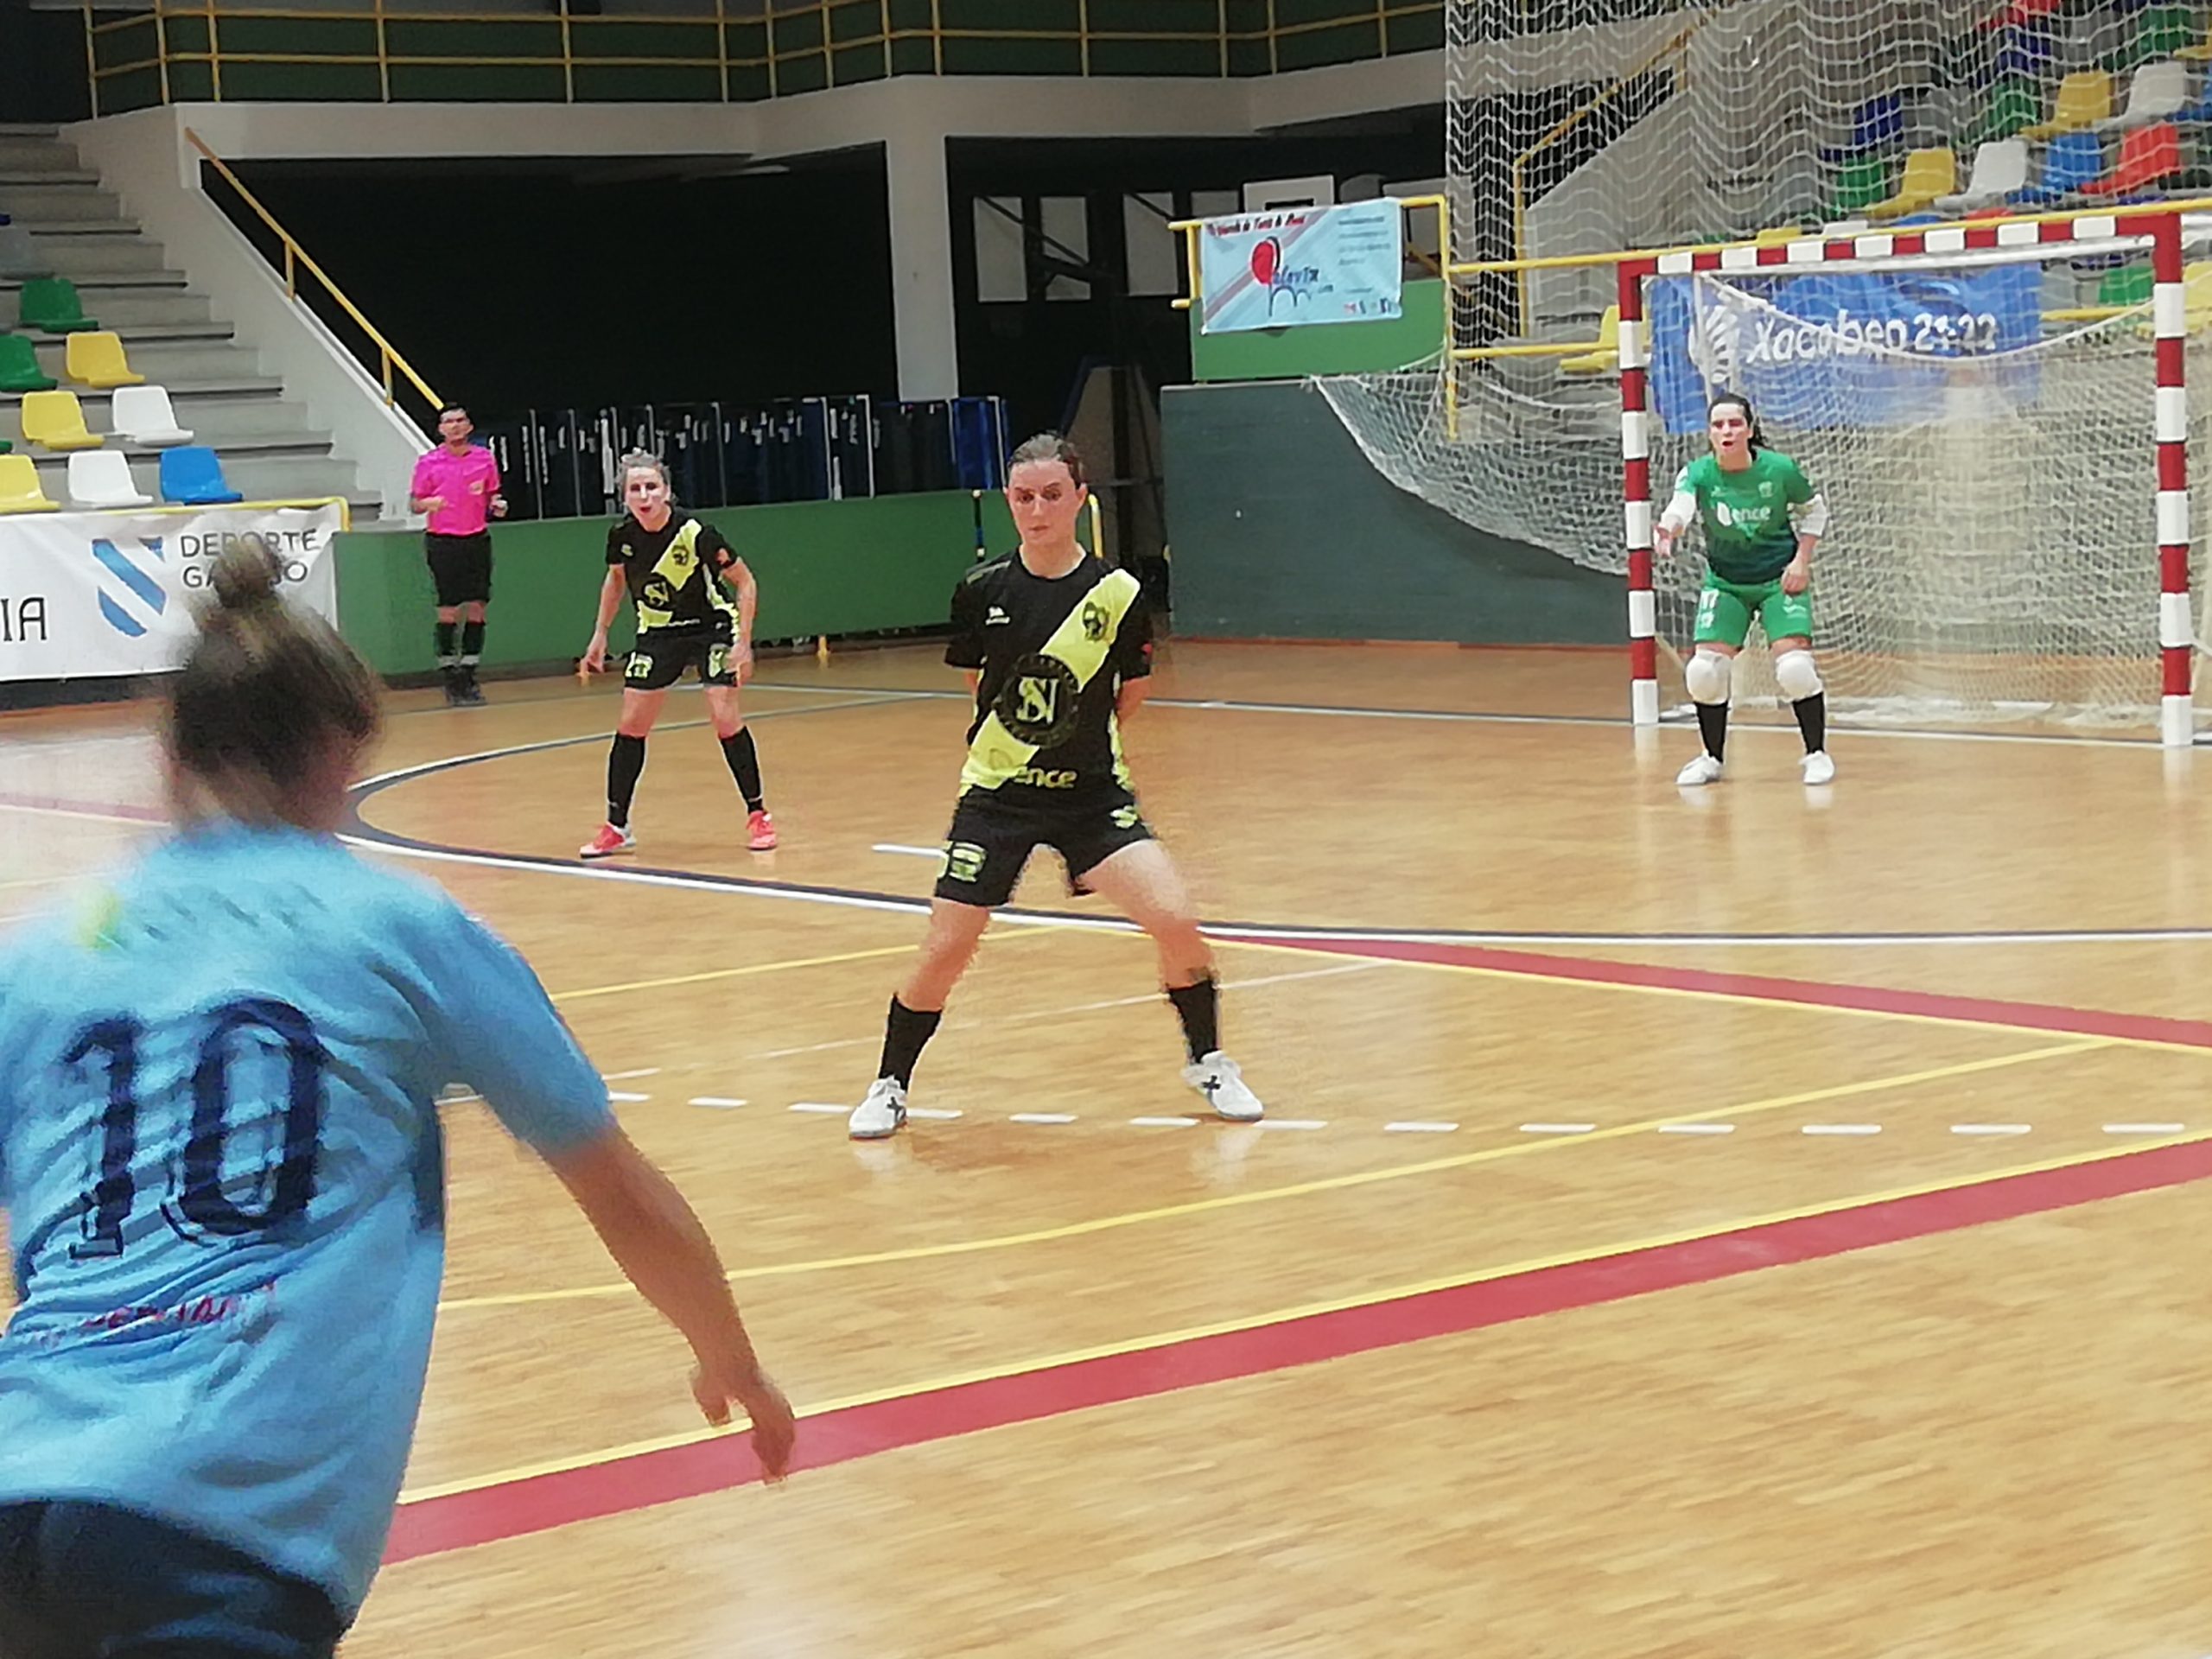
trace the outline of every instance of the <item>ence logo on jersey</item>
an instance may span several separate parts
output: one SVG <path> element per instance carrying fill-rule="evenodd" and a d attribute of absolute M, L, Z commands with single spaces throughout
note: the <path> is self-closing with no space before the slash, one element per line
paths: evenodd
<path fill-rule="evenodd" d="M 1073 670 L 1059 659 L 1042 654 L 1030 654 L 1017 661 L 993 709 L 1001 722 L 1018 741 L 1043 749 L 1053 747 L 1069 737 L 1077 719 L 1082 688 Z"/>

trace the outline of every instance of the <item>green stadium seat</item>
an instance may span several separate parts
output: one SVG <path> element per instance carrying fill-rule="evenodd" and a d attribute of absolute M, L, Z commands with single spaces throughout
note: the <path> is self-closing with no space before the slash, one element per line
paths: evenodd
<path fill-rule="evenodd" d="M 55 389 L 57 380 L 45 374 L 37 360 L 34 342 L 26 336 L 0 334 L 0 391 L 20 393 Z"/>

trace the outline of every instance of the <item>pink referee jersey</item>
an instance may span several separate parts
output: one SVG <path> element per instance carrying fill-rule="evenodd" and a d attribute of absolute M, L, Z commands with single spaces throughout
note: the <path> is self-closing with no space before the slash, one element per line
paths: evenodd
<path fill-rule="evenodd" d="M 414 471 L 410 493 L 416 498 L 442 497 L 443 505 L 428 517 L 427 528 L 429 533 L 449 536 L 474 536 L 486 531 L 492 499 L 502 492 L 498 463 L 487 448 L 472 445 L 458 455 L 442 443 L 420 458 Z"/>

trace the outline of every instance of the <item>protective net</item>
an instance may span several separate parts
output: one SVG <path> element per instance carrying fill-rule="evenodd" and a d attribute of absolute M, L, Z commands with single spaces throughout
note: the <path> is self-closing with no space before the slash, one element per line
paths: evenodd
<path fill-rule="evenodd" d="M 1835 277 L 1681 276 L 1649 283 L 1655 404 L 1652 474 L 1656 512 L 1682 465 L 1705 451 L 1704 404 L 1722 388 L 1751 394 L 1770 446 L 1796 459 L 1835 515 L 1815 564 L 1816 648 L 1839 720 L 1928 726 L 2037 719 L 2119 724 L 2155 721 L 2158 699 L 2155 369 L 2149 306 L 2075 308 L 2076 321 L 2047 324 L 2042 300 L 2055 269 L 2069 285 L 2075 256 L 2107 265 L 2134 252 L 2116 245 L 2056 245 L 2025 255 L 1885 262 Z M 1323 390 L 1378 468 L 1395 483 L 1483 529 L 1610 572 L 1624 570 L 1618 381 L 1609 376 L 1587 396 L 1511 383 L 1509 365 L 1474 364 L 1462 372 L 1452 401 L 1436 370 L 1330 381 Z M 1694 531 L 1656 574 L 1666 700 L 1675 702 L 1704 569 Z M 1757 632 L 1736 677 L 1739 705 L 1777 697 Z M 1783 308 L 1806 280 L 1824 282 L 1819 321 Z M 2202 334 L 2190 346 L 2190 379 L 2212 371 Z"/>

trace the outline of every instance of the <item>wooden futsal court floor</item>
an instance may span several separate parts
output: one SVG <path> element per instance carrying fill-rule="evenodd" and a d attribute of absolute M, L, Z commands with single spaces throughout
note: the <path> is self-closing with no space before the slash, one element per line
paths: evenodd
<path fill-rule="evenodd" d="M 388 1567 L 346 1651 L 350 1656 L 1379 1655 L 1681 1659 L 2196 1659 L 2212 1651 L 2212 1319 L 2202 1245 L 2212 1208 L 2212 895 L 2204 848 L 2212 760 L 2098 737 L 1840 735 L 1831 791 L 1797 784 L 1795 732 L 1738 728 L 1723 786 L 1677 791 L 1688 730 L 1634 741 L 1616 655 L 1176 645 L 1128 742 L 1150 817 L 1185 865 L 1221 945 L 1226 1043 L 1271 1109 L 1263 1128 L 1197 1120 L 1148 950 L 1038 860 L 922 1063 L 912 1126 L 890 1144 L 849 1143 L 842 1117 L 867 1084 L 953 795 L 965 707 L 932 647 L 766 663 L 748 696 L 784 849 L 748 855 L 727 771 L 690 693 L 672 700 L 639 794 L 636 858 L 588 871 L 572 855 L 600 817 L 613 683 L 503 683 L 480 710 L 402 692 L 359 810 L 362 839 L 451 889 L 529 955 L 613 1089 L 625 1124 L 708 1219 L 767 1361 L 802 1411 L 799 1471 L 778 1491 L 751 1484 L 745 1444 L 696 1427 L 679 1344 L 626 1288 L 552 1182 L 467 1102 L 451 1108 L 451 1268 L 425 1414 Z M 0 721 L 1 912 L 21 912 L 149 833 L 160 811 L 143 708 Z"/>

